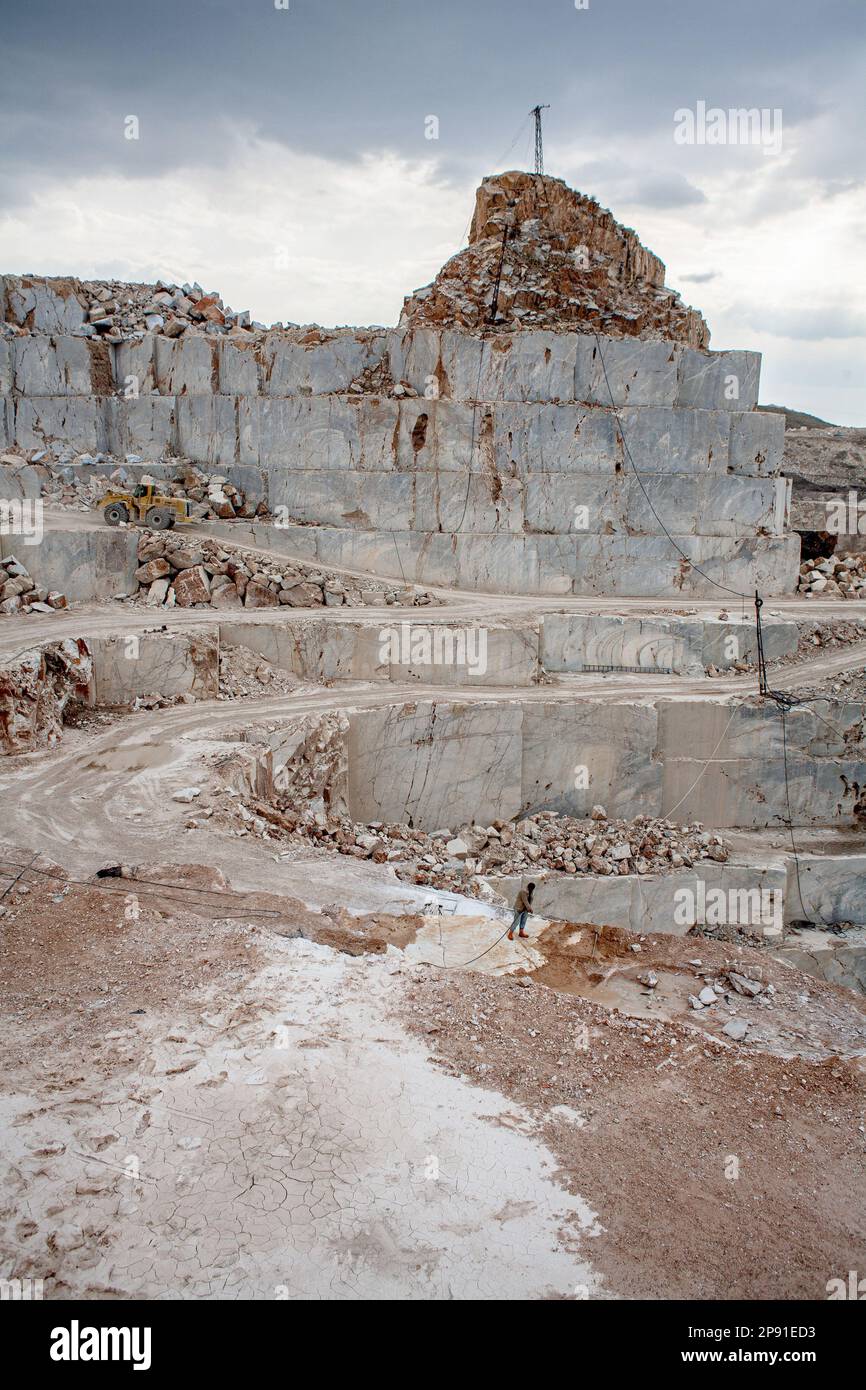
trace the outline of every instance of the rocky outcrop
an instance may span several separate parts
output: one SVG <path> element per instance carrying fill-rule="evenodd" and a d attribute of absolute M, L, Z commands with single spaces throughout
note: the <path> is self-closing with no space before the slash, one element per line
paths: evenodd
<path fill-rule="evenodd" d="M 90 702 L 93 670 L 90 651 L 83 640 L 67 639 L 22 654 L 0 669 L 0 752 L 7 754 L 27 752 L 60 741 L 65 714 L 71 705 Z"/>
<path fill-rule="evenodd" d="M 593 199 L 569 188 L 562 180 L 516 171 L 485 178 L 478 190 L 468 247 L 450 259 L 431 285 L 415 292 L 404 302 L 404 323 L 479 329 L 493 325 L 500 331 L 517 328 L 566 328 L 618 337 L 657 338 L 706 349 L 711 334 L 699 312 L 682 304 L 678 293 L 664 286 L 665 265 L 641 244 L 634 232 L 623 227 Z"/>
<path fill-rule="evenodd" d="M 182 457 L 225 477 L 255 505 L 241 473 L 266 479 L 264 494 L 286 550 L 318 567 L 373 571 L 405 584 L 438 584 L 497 592 L 702 597 L 718 591 L 783 593 L 795 587 L 799 540 L 787 534 L 787 484 L 779 477 L 784 419 L 757 411 L 760 355 L 745 351 L 706 352 L 707 325 L 664 286 L 663 264 L 592 200 L 551 179 L 509 173 L 486 181 L 479 192 L 471 244 L 445 267 L 431 288 L 410 298 L 397 329 L 278 328 L 247 342 L 218 323 L 171 338 L 159 326 L 107 344 L 81 340 L 69 325 L 70 291 L 29 285 L 38 302 L 0 343 L 0 444 L 29 453 L 67 451 L 146 460 Z M 488 313 L 502 260 L 496 324 Z"/>

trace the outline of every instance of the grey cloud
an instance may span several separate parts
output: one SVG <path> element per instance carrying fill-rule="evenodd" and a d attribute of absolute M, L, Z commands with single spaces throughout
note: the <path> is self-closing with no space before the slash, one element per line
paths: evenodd
<path fill-rule="evenodd" d="M 842 340 L 866 337 L 866 313 L 841 304 L 829 304 L 783 310 L 767 306 L 751 304 L 735 308 L 732 312 L 739 315 L 756 331 L 765 332 L 778 337 L 809 341 Z"/>
<path fill-rule="evenodd" d="M 629 201 L 639 206 L 663 209 L 690 206 L 707 202 L 706 195 L 682 176 L 673 174 L 664 176 L 651 177 L 638 183 Z"/>
<path fill-rule="evenodd" d="M 292 0 L 289 10 L 235 0 L 148 0 L 147 5 L 117 4 L 115 0 L 46 0 L 28 4 L 2 0 L 7 78 L 0 90 L 0 118 L 19 121 L 21 152 L 45 168 L 104 167 L 126 172 L 125 156 L 113 138 L 115 117 L 134 111 L 147 120 L 149 145 L 138 150 L 140 171 L 220 161 L 222 125 L 235 119 L 298 151 L 349 160 L 362 151 L 390 148 L 411 159 L 434 153 L 450 164 L 487 170 L 511 139 L 534 100 L 548 100 L 547 135 L 550 151 L 573 140 L 616 142 L 627 161 L 651 139 L 657 174 L 692 180 L 693 168 L 672 143 L 673 111 L 701 98 L 719 106 L 783 106 L 787 126 L 801 129 L 820 113 L 828 91 L 844 118 L 824 133 L 834 177 L 842 177 L 846 158 L 857 157 L 862 115 L 862 75 L 851 55 L 862 49 L 861 19 L 848 0 L 761 0 L 732 0 L 694 12 L 632 0 L 606 1 L 579 13 L 565 0 L 537 0 L 531 5 L 500 0 L 399 0 Z M 433 113 L 441 120 L 438 142 L 424 140 L 424 116 Z M 686 199 L 655 203 L 650 189 L 647 206 L 685 206 Z M 525 164 L 531 155 L 521 139 L 514 160 Z M 802 159 L 813 162 L 819 151 L 806 147 Z"/>

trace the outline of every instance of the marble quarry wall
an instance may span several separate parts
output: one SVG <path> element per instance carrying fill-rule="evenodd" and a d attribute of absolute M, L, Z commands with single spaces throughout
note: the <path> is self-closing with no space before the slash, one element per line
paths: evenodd
<path fill-rule="evenodd" d="M 777 708 L 756 702 L 733 707 L 722 700 L 587 700 L 571 705 L 555 702 L 469 704 L 420 702 L 352 714 L 348 736 L 349 806 L 355 820 L 410 823 L 428 830 L 469 820 L 484 824 L 546 808 L 584 817 L 600 802 L 612 817 L 628 817 L 638 805 L 644 813 L 688 822 L 698 820 L 718 828 L 781 826 L 789 810 L 795 825 L 862 824 L 866 811 L 866 738 L 863 705 L 828 700 L 787 714 L 788 784 L 786 789 L 781 717 Z"/>
<path fill-rule="evenodd" d="M 762 862 L 750 854 L 721 863 L 702 860 L 699 868 L 661 874 L 609 876 L 555 874 L 539 880 L 534 901 L 535 911 L 544 917 L 611 926 L 624 926 L 637 933 L 657 931 L 686 935 L 695 924 L 706 920 L 705 897 L 694 891 L 694 905 L 687 917 L 682 908 L 681 889 L 695 889 L 702 881 L 706 891 L 777 893 L 785 924 L 805 921 L 825 925 L 843 922 L 866 925 L 866 856 L 860 854 L 796 855 L 779 853 Z M 512 901 L 522 883 L 516 878 L 493 881 L 494 886 Z M 769 935 L 764 924 L 758 923 L 747 929 L 759 936 Z M 844 951 L 844 935 L 838 942 Z"/>
<path fill-rule="evenodd" d="M 16 335 L 0 338 L 0 446 L 31 454 L 63 444 L 75 452 L 154 459 L 179 454 L 213 469 L 260 471 L 288 548 L 327 563 L 374 570 L 392 577 L 502 592 L 693 596 L 717 593 L 693 565 L 732 589 L 778 594 L 795 589 L 800 538 L 786 532 L 787 484 L 780 476 L 784 417 L 756 411 L 760 355 L 749 352 L 707 352 L 682 343 L 544 330 L 478 333 L 408 324 L 393 330 L 282 330 L 245 339 L 199 333 L 172 339 L 156 332 L 115 344 L 86 335 L 85 305 L 44 281 L 30 281 L 23 300 L 17 277 L 0 280 L 4 318 Z M 687 558 L 681 557 L 663 532 L 663 523 Z"/>

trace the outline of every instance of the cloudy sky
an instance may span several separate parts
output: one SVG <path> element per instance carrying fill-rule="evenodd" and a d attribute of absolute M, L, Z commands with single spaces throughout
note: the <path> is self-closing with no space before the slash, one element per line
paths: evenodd
<path fill-rule="evenodd" d="M 758 347 L 764 354 L 761 400 L 807 410 L 839 423 L 866 425 L 866 2 L 856 0 L 590 0 L 582 9 L 572 0 L 2 0 L 3 75 L 0 91 L 0 270 L 95 277 L 194 279 L 265 322 L 394 323 L 406 292 L 430 280 L 446 258 L 465 243 L 475 186 L 486 172 L 532 167 L 531 105 L 545 101 L 545 169 L 597 198 L 668 264 L 668 282 L 705 313 L 715 347 Z M 747 107 L 766 111 L 765 144 L 744 142 L 709 115 L 724 143 L 679 143 L 676 113 L 701 104 L 709 111 Z"/>

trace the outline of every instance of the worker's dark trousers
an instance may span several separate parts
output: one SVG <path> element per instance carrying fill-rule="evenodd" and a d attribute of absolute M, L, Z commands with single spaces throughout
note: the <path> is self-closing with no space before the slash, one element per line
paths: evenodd
<path fill-rule="evenodd" d="M 520 911 L 515 909 L 511 926 L 509 930 L 511 933 L 516 929 L 521 932 L 525 931 L 525 927 L 529 914 L 527 911 Z"/>

